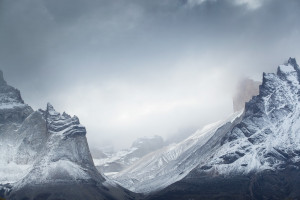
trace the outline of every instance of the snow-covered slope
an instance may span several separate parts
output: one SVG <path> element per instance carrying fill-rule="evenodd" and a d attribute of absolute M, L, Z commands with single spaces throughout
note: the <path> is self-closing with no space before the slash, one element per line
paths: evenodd
<path fill-rule="evenodd" d="M 146 193 L 163 188 L 183 178 L 187 173 L 197 166 L 199 162 L 198 158 L 194 158 L 187 160 L 187 158 L 200 148 L 218 131 L 222 131 L 226 130 L 236 122 L 242 114 L 242 112 L 238 112 L 233 114 L 223 121 L 220 121 L 206 126 L 178 144 L 172 144 L 147 155 L 131 166 L 112 177 L 115 180 L 123 186 L 133 191 Z"/>
<path fill-rule="evenodd" d="M 296 163 L 300 161 L 300 105 L 299 101 L 300 87 L 299 81 L 300 73 L 300 69 L 295 60 L 290 58 L 287 64 L 278 66 L 277 74 L 270 73 L 263 75 L 263 82 L 260 88 L 260 94 L 247 103 L 243 120 L 224 136 L 222 144 L 218 149 L 203 159 L 201 165 L 211 168 L 207 171 L 217 171 L 222 174 L 241 173 L 249 173 L 253 171 L 257 172 L 268 169 L 276 170 L 288 161 L 292 163 Z"/>
<path fill-rule="evenodd" d="M 147 137 L 139 138 L 133 142 L 132 146 L 130 148 L 122 150 L 119 151 L 111 154 L 106 154 L 106 157 L 101 159 L 94 159 L 95 166 L 102 172 L 107 176 L 110 177 L 125 169 L 130 166 L 141 158 L 149 153 L 161 148 L 164 146 L 164 142 L 161 136 L 153 136 L 151 137 Z"/>
<path fill-rule="evenodd" d="M 300 69 L 295 59 L 290 58 L 286 64 L 279 66 L 276 74 L 273 73 L 263 74 L 263 80 L 259 94 L 246 103 L 244 114 L 240 122 L 220 134 L 214 133 L 214 136 L 203 145 L 202 149 L 198 149 L 195 153 L 190 155 L 184 162 L 193 159 L 198 158 L 198 165 L 192 170 L 182 179 L 159 192 L 149 198 L 157 200 L 162 199 L 186 199 L 190 198 L 195 199 L 298 199 L 300 195 L 300 102 Z"/>
<path fill-rule="evenodd" d="M 79 119 L 76 116 L 72 117 L 65 113 L 61 114 L 55 111 L 52 105 L 48 104 L 46 110 L 33 111 L 28 105 L 24 103 L 18 90 L 10 86 L 4 81 L 2 72 L 0 70 L 0 160 L 0 195 L 12 200 L 27 199 L 75 199 L 127 199 L 132 198 L 132 193 L 111 182 L 106 180 L 97 170 L 94 165 L 89 149 L 86 138 L 86 129 L 79 123 Z"/>
<path fill-rule="evenodd" d="M 172 145 L 148 155 L 135 164 L 114 177 L 120 184 L 134 191 L 147 193 L 159 190 L 164 188 L 182 179 L 188 177 L 192 179 L 195 174 L 204 174 L 212 176 L 231 176 L 244 175 L 262 172 L 268 170 L 276 171 L 285 168 L 287 164 L 297 169 L 300 162 L 300 105 L 299 101 L 300 95 L 300 69 L 295 60 L 291 58 L 286 64 L 279 66 L 276 74 L 270 73 L 263 73 L 263 82 L 261 86 L 259 95 L 254 97 L 247 103 L 243 114 L 239 113 L 228 119 L 197 132 L 192 136 L 180 143 Z"/>

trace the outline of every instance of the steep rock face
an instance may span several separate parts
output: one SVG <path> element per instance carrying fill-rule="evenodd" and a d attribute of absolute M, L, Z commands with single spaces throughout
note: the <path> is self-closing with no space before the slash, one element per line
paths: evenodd
<path fill-rule="evenodd" d="M 21 99 L 20 91 L 8 85 L 7 84 L 5 80 L 3 78 L 3 73 L 0 69 L 0 125 L 2 125 L 8 123 L 20 123 L 33 112 L 32 108 L 26 104 L 24 104 L 24 102 L 22 98 Z"/>
<path fill-rule="evenodd" d="M 97 171 L 94 166 L 89 150 L 85 135 L 87 130 L 79 123 L 78 117 L 71 117 L 64 113 L 62 115 L 55 111 L 52 105 L 48 104 L 46 111 L 40 110 L 39 112 L 46 125 L 46 140 L 41 139 L 43 147 L 40 151 L 38 156 L 31 170 L 22 181 L 17 184 L 18 187 L 33 184 L 42 184 L 56 182 L 72 182 L 77 179 L 85 180 L 94 179 L 101 181 L 105 180 Z M 34 139 L 39 140 L 39 137 Z"/>
<path fill-rule="evenodd" d="M 76 116 L 72 117 L 65 113 L 61 114 L 55 111 L 52 105 L 48 104 L 46 110 L 34 111 L 27 105 L 23 101 L 18 90 L 10 86 L 4 81 L 2 73 L 0 73 L 0 112 L 1 116 L 0 121 L 0 195 L 12 200 L 35 199 L 51 200 L 58 199 L 63 200 L 76 199 L 95 199 L 99 200 L 108 199 L 131 199 L 133 195 L 132 193 L 111 182 L 106 180 L 97 170 L 94 165 L 89 149 L 86 138 L 86 131 L 84 127 L 80 125 L 79 120 Z"/>
<path fill-rule="evenodd" d="M 104 172 L 106 176 L 110 177 L 114 175 L 127 168 L 144 156 L 154 151 L 163 147 L 164 146 L 164 142 L 161 136 L 154 136 L 152 137 L 148 137 L 140 138 L 134 141 L 132 145 L 129 149 L 122 150 L 112 154 L 106 154 L 104 158 L 100 159 L 94 159 L 95 164 L 97 168 L 99 171 Z"/>
<path fill-rule="evenodd" d="M 182 179 L 149 198 L 150 199 L 185 199 L 189 198 L 194 199 L 296 199 L 300 198 L 300 122 L 299 91 L 300 87 L 299 79 L 300 75 L 300 69 L 295 59 L 290 58 L 288 63 L 279 66 L 276 74 L 271 73 L 267 74 L 263 73 L 263 82 L 261 86 L 259 95 L 253 98 L 250 102 L 246 104 L 245 113 L 241 121 L 234 126 L 226 133 L 218 136 L 219 139 L 214 142 L 210 141 L 206 144 L 205 152 L 199 155 L 201 160 L 198 166 Z"/>
<path fill-rule="evenodd" d="M 214 166 L 214 170 L 224 173 L 248 173 L 252 171 L 259 171 L 267 169 L 278 169 L 280 166 L 288 161 L 294 163 L 299 162 L 300 145 L 300 118 L 299 95 L 300 84 L 299 83 L 300 70 L 294 59 L 290 59 L 286 65 L 279 65 L 276 75 L 272 73 L 263 75 L 263 82 L 260 88 L 260 94 L 252 99 L 249 103 L 246 104 L 245 114 L 242 121 L 224 136 L 221 147 L 206 164 Z"/>
<path fill-rule="evenodd" d="M 3 78 L 3 74 L 0 69 L 0 153 L 0 184 L 5 183 L 9 183 L 17 180 L 19 176 L 21 176 L 28 167 L 26 164 L 22 165 L 18 165 L 18 160 L 16 159 L 18 152 L 18 148 L 22 142 L 24 136 L 23 131 L 20 131 L 23 122 L 26 118 L 30 116 L 33 111 L 31 107 L 24 103 L 19 91 L 11 86 L 7 85 L 6 81 Z"/>
<path fill-rule="evenodd" d="M 18 131 L 19 135 L 23 137 L 17 149 L 17 153 L 15 156 L 15 160 L 16 164 L 24 164 L 24 165 L 32 163 L 37 159 L 38 153 L 40 153 L 44 147 L 45 144 L 48 137 L 46 123 L 42 116 L 39 112 L 35 111 L 29 116 L 25 119 Z"/>

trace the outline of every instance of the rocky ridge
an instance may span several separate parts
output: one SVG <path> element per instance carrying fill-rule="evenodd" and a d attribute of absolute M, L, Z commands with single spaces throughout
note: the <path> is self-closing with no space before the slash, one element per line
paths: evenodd
<path fill-rule="evenodd" d="M 241 120 L 228 130 L 219 135 L 215 134 L 213 138 L 204 145 L 204 151 L 199 149 L 195 154 L 200 158 L 200 163 L 183 178 L 155 194 L 150 195 L 149 199 L 235 199 L 300 199 L 300 148 L 300 98 L 300 69 L 295 59 L 290 58 L 286 64 L 278 66 L 277 73 L 264 73 L 262 84 L 259 89 L 259 94 L 250 100 L 246 105 L 244 115 Z"/>
<path fill-rule="evenodd" d="M 91 156 L 86 138 L 86 130 L 80 123 L 76 116 L 72 117 L 65 113 L 61 114 L 55 111 L 52 105 L 48 104 L 46 110 L 33 111 L 31 107 L 24 103 L 18 90 L 8 85 L 3 78 L 3 74 L 1 71 L 0 76 L 0 153 L 0 195 L 11 200 L 28 199 L 28 200 L 35 199 L 51 200 L 58 199 L 62 200 L 77 199 L 132 199 L 134 194 L 106 179 L 99 173 L 95 167 Z"/>

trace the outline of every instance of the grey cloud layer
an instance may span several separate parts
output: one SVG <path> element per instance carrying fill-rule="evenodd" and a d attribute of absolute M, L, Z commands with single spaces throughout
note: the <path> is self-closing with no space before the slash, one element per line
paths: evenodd
<path fill-rule="evenodd" d="M 48 100 L 61 109 L 68 109 L 72 112 L 81 114 L 86 126 L 90 127 L 90 138 L 111 139 L 122 133 L 131 134 L 132 138 L 161 129 L 168 135 L 180 128 L 200 126 L 205 123 L 215 120 L 228 113 L 228 107 L 219 113 L 213 113 L 207 120 L 204 114 L 193 112 L 189 116 L 184 110 L 195 109 L 199 112 L 205 113 L 210 111 L 199 107 L 187 108 L 184 104 L 194 98 L 197 102 L 204 98 L 199 94 L 204 92 L 205 85 L 219 85 L 210 81 L 221 71 L 225 76 L 221 79 L 228 94 L 239 76 L 259 77 L 263 71 L 274 71 L 274 66 L 291 56 L 297 57 L 300 53 L 298 49 L 300 30 L 299 12 L 300 4 L 298 0 L 281 1 L 277 0 L 125 0 L 0 0 L 0 67 L 10 83 L 21 89 L 25 100 L 36 108 L 43 106 Z M 129 128 L 115 119 L 119 116 L 130 118 L 132 123 L 136 122 L 128 110 L 128 106 L 142 115 L 143 121 L 138 129 L 132 124 Z M 146 114 L 148 110 L 166 107 L 165 103 L 170 101 L 171 107 L 163 114 Z M 108 105 L 93 108 L 83 105 L 81 111 L 78 107 L 81 96 L 86 96 L 84 104 L 90 104 L 97 107 L 97 102 Z M 92 115 L 96 119 L 93 124 L 84 110 L 97 110 L 98 115 Z M 102 130 L 96 120 L 107 122 L 108 117 L 111 125 Z M 189 99 L 183 99 L 181 93 L 190 88 Z M 154 119 L 163 115 L 164 123 L 159 125 Z M 195 80 L 206 76 L 212 77 L 204 82 Z M 146 109 L 149 98 L 153 98 L 153 105 Z M 228 99 L 218 106 L 230 106 Z M 158 129 L 140 132 L 146 130 L 156 125 Z M 178 117 L 168 121 L 168 119 L 181 114 L 182 118 Z M 193 98 L 192 94 L 202 89 Z M 138 102 L 142 102 L 143 108 L 139 107 Z M 98 116 L 105 113 L 107 117 Z M 116 129 L 113 124 L 122 128 Z M 99 133 L 109 132 L 109 135 Z M 133 101 L 135 105 L 128 105 Z M 174 123 L 179 125 L 173 128 Z"/>

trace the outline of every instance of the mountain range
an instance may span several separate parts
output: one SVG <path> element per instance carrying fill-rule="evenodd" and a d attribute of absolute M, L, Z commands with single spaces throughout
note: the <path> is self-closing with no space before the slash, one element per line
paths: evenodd
<path fill-rule="evenodd" d="M 262 83 L 259 87 L 259 94 L 247 102 L 243 110 L 234 113 L 228 118 L 206 126 L 200 129 L 183 141 L 166 146 L 141 153 L 134 153 L 143 142 L 138 142 L 125 154 L 113 162 L 123 162 L 127 157 L 130 162 L 118 169 L 118 173 L 112 174 L 107 179 L 99 167 L 100 173 L 95 166 L 86 139 L 86 131 L 76 116 L 72 117 L 65 113 L 61 114 L 55 111 L 52 105 L 48 104 L 45 110 L 34 111 L 31 107 L 24 103 L 18 90 L 8 85 L 0 71 L 0 196 L 13 200 L 42 199 L 47 200 L 70 199 L 144 199 L 148 200 L 221 199 L 300 199 L 300 70 L 299 66 L 294 58 L 290 58 L 285 64 L 279 66 L 276 73 L 264 73 Z"/>

